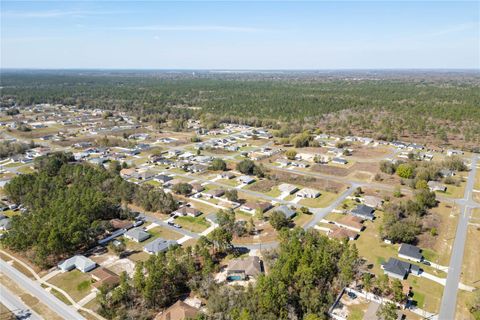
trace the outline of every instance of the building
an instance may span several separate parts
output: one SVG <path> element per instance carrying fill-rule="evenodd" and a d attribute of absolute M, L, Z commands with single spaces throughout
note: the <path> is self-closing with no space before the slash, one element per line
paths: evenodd
<path fill-rule="evenodd" d="M 350 211 L 351 214 L 365 220 L 372 220 L 375 218 L 374 213 L 375 209 L 369 206 L 362 204 L 360 205 L 359 205 L 354 209 Z"/>
<path fill-rule="evenodd" d="M 162 174 L 161 174 L 154 176 L 153 179 L 154 180 L 159 182 L 163 184 L 164 184 L 169 181 L 173 180 L 173 178 L 169 176 Z"/>
<path fill-rule="evenodd" d="M 201 192 L 205 190 L 205 188 L 199 183 L 191 183 L 192 188 L 192 192 L 195 193 Z"/>
<path fill-rule="evenodd" d="M 364 204 L 370 207 L 375 208 L 377 209 L 382 207 L 384 202 L 382 198 L 374 196 L 365 195 L 363 198 L 363 204 Z"/>
<path fill-rule="evenodd" d="M 296 186 L 290 184 L 284 183 L 283 183 L 279 185 L 278 188 L 282 193 L 285 193 L 292 194 L 299 190 L 298 189 Z"/>
<path fill-rule="evenodd" d="M 2 231 L 6 231 L 11 229 L 11 219 L 7 217 L 2 217 L 4 218 L 0 219 L 0 230 Z"/>
<path fill-rule="evenodd" d="M 342 158 L 336 157 L 335 156 L 332 160 L 332 163 L 344 165 L 345 165 L 349 162 L 347 160 Z"/>
<path fill-rule="evenodd" d="M 335 224 L 343 228 L 351 230 L 357 232 L 361 232 L 364 228 L 363 224 L 362 223 L 362 219 L 356 216 L 348 215 L 347 215 L 336 222 Z"/>
<path fill-rule="evenodd" d="M 204 193 L 207 196 L 211 198 L 217 198 L 223 196 L 225 194 L 225 190 L 221 189 L 216 189 L 214 190 L 210 190 Z"/>
<path fill-rule="evenodd" d="M 120 280 L 120 277 L 115 273 L 108 269 L 104 267 L 100 267 L 93 271 L 91 274 L 92 277 L 95 281 L 92 285 L 97 291 L 101 286 L 106 285 L 110 287 L 113 287 L 119 284 Z"/>
<path fill-rule="evenodd" d="M 344 239 L 348 239 L 352 241 L 356 239 L 358 237 L 358 233 L 354 231 L 348 229 L 342 228 L 334 228 L 328 232 L 328 235 L 330 238 L 342 240 Z"/>
<path fill-rule="evenodd" d="M 446 186 L 436 181 L 430 181 L 427 183 L 429 188 L 431 191 L 435 191 L 446 192 L 447 188 Z"/>
<path fill-rule="evenodd" d="M 316 198 L 320 196 L 320 192 L 314 189 L 308 188 L 304 188 L 302 189 L 296 193 L 297 198 L 298 197 L 307 198 Z"/>
<path fill-rule="evenodd" d="M 402 243 L 399 249 L 398 256 L 405 259 L 417 262 L 421 262 L 423 258 L 421 251 L 421 249 L 415 246 L 408 244 Z"/>
<path fill-rule="evenodd" d="M 225 180 L 231 179 L 235 177 L 235 174 L 231 173 L 233 172 L 226 171 L 224 172 L 222 172 L 218 174 L 218 177 L 221 179 L 227 179 Z"/>
<path fill-rule="evenodd" d="M 135 229 L 131 229 L 124 233 L 124 236 L 129 239 L 136 242 L 142 242 L 148 239 L 151 235 L 146 231 L 142 228 L 133 228 Z"/>
<path fill-rule="evenodd" d="M 296 211 L 293 210 L 289 207 L 285 205 L 282 205 L 274 209 L 275 212 L 279 212 L 283 214 L 287 219 L 291 219 L 292 218 L 296 215 Z"/>
<path fill-rule="evenodd" d="M 182 216 L 187 216 L 196 217 L 202 214 L 202 212 L 192 207 L 190 207 L 184 206 L 180 208 L 173 212 L 175 215 Z"/>
<path fill-rule="evenodd" d="M 167 251 L 170 247 L 177 245 L 177 242 L 173 240 L 168 240 L 161 238 L 157 238 L 152 241 L 144 246 L 144 251 L 150 254 L 156 254 L 158 253 Z"/>
<path fill-rule="evenodd" d="M 391 277 L 404 280 L 410 272 L 415 275 L 419 275 L 423 271 L 418 266 L 394 258 L 390 258 L 388 261 L 381 266 L 384 271 L 384 273 Z"/>
<path fill-rule="evenodd" d="M 168 308 L 164 311 L 157 314 L 154 320 L 178 320 L 195 319 L 199 313 L 199 309 L 193 307 L 189 305 L 182 301 L 178 300 L 177 302 Z"/>
<path fill-rule="evenodd" d="M 252 183 L 255 182 L 255 179 L 252 177 L 244 175 L 245 176 L 240 176 L 238 179 L 241 183 L 247 185 Z"/>
<path fill-rule="evenodd" d="M 263 213 L 272 208 L 272 204 L 268 202 L 256 202 L 251 201 L 247 202 L 240 207 L 241 210 L 254 214 L 257 210 Z"/>
<path fill-rule="evenodd" d="M 256 277 L 262 273 L 262 264 L 260 258 L 256 256 L 250 256 L 245 258 L 234 259 L 230 261 L 227 267 L 227 279 L 232 280 L 245 280 L 250 277 Z"/>
<path fill-rule="evenodd" d="M 88 258 L 82 255 L 76 255 L 58 264 L 58 268 L 63 272 L 71 271 L 72 270 L 76 268 L 80 271 L 85 273 L 90 271 L 92 270 L 97 266 L 95 262 Z"/>

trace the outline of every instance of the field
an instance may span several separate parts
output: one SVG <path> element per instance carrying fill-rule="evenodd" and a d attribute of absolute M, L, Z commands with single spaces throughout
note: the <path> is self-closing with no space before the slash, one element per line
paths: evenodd
<path fill-rule="evenodd" d="M 175 222 L 184 228 L 190 231 L 199 233 L 203 231 L 209 227 L 210 225 L 208 221 L 203 217 L 192 217 L 186 216 L 184 217 L 179 217 L 175 219 Z"/>
<path fill-rule="evenodd" d="M 91 276 L 87 273 L 83 273 L 76 269 L 57 275 L 49 280 L 48 282 L 64 290 L 77 302 L 90 293 L 92 280 Z"/>
<path fill-rule="evenodd" d="M 326 191 L 321 191 L 321 195 L 319 197 L 315 198 L 309 198 L 303 199 L 299 201 L 299 204 L 302 205 L 315 208 L 321 208 L 326 207 L 335 200 L 338 196 L 339 195 Z"/>

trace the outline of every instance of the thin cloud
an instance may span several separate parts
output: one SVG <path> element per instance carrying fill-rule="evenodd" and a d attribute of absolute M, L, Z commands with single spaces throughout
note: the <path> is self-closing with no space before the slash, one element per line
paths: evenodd
<path fill-rule="evenodd" d="M 171 26 L 165 25 L 148 25 L 144 26 L 136 26 L 122 27 L 110 28 L 113 30 L 136 31 L 177 31 L 200 32 L 210 31 L 223 32 L 252 32 L 267 31 L 264 29 L 249 27 L 228 26 L 214 25 L 190 25 L 192 26 L 184 25 L 175 25 Z"/>

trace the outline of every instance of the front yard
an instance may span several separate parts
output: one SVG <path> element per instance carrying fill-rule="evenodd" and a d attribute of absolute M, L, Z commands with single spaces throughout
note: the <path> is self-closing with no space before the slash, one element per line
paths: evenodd
<path fill-rule="evenodd" d="M 90 273 L 83 273 L 76 269 L 57 275 L 49 280 L 48 282 L 64 290 L 77 302 L 83 298 L 90 293 L 91 289 L 92 279 Z"/>

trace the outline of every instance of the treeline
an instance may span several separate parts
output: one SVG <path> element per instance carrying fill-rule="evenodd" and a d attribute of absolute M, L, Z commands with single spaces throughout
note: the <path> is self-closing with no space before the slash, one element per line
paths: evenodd
<path fill-rule="evenodd" d="M 381 81 L 367 79 L 354 81 L 350 79 L 294 79 L 289 77 L 274 79 L 257 77 L 229 78 L 210 76 L 196 79 L 187 77 L 175 79 L 120 75 L 87 75 L 40 73 L 32 74 L 6 73 L 2 80 L 2 106 L 29 105 L 37 103 L 58 103 L 86 108 L 101 108 L 132 111 L 158 124 L 172 119 L 177 130 L 183 127 L 183 120 L 202 115 L 206 126 L 213 127 L 222 122 L 228 122 L 277 127 L 279 123 L 286 123 L 290 126 L 299 127 L 297 134 L 307 127 L 321 125 L 328 132 L 340 134 L 358 133 L 392 140 L 408 134 L 421 138 L 428 136 L 445 143 L 460 140 L 469 145 L 478 145 L 480 137 L 480 91 L 476 81 L 449 81 L 448 77 L 423 81 L 385 79 Z"/>
<path fill-rule="evenodd" d="M 1 141 L 0 144 L 0 159 L 15 155 L 22 154 L 29 149 L 35 147 L 35 145 L 33 141 L 29 144 L 20 142 L 13 141 L 15 142 L 9 141 Z"/>
<path fill-rule="evenodd" d="M 139 187 L 122 179 L 115 170 L 110 170 L 84 163 L 80 164 L 73 162 L 73 155 L 64 153 L 56 153 L 48 156 L 37 158 L 35 162 L 36 172 L 29 174 L 24 174 L 14 177 L 5 187 L 5 191 L 10 200 L 18 204 L 23 204 L 28 211 L 12 218 L 12 227 L 2 241 L 8 247 L 17 251 L 23 251 L 36 263 L 44 267 L 49 266 L 70 255 L 93 246 L 109 227 L 108 220 L 121 217 L 123 213 L 122 204 L 133 202 L 148 209 L 169 212 L 176 209 L 178 205 L 172 196 L 145 186 Z"/>

